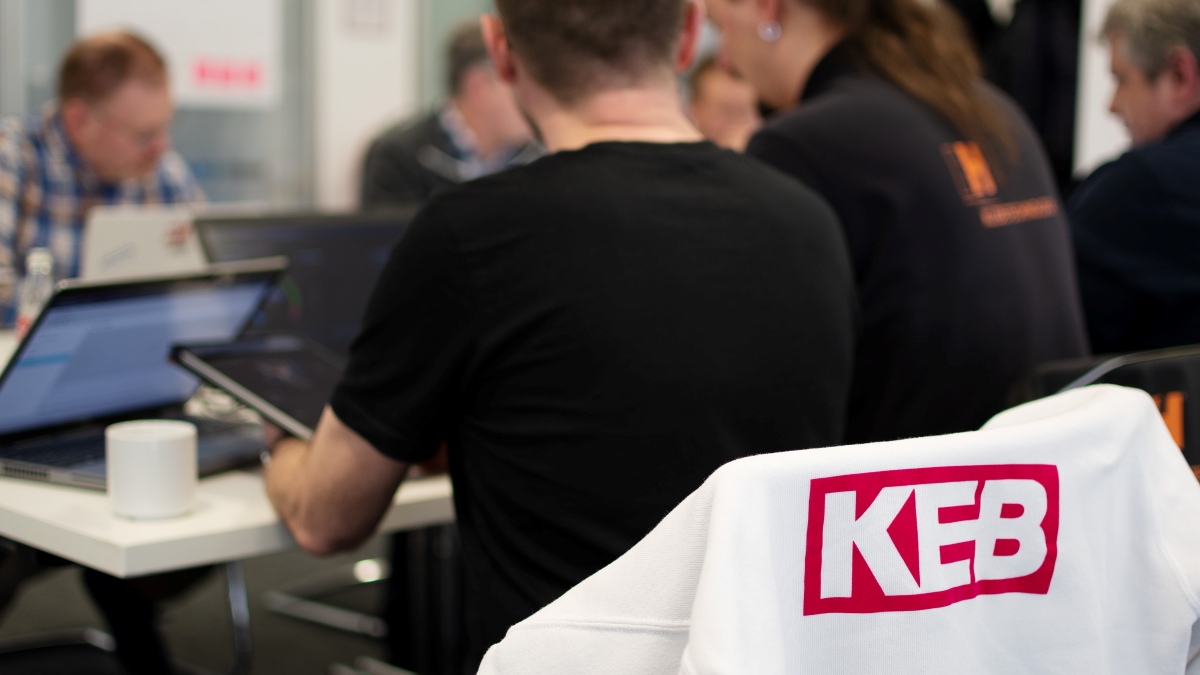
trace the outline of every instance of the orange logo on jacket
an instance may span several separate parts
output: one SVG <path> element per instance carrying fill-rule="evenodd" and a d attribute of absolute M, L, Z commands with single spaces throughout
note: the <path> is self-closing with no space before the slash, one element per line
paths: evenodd
<path fill-rule="evenodd" d="M 1185 394 L 1181 392 L 1171 392 L 1164 395 L 1156 395 L 1152 397 L 1159 408 L 1165 423 L 1174 440 L 1181 450 L 1185 447 L 1184 424 L 1184 412 Z"/>
<path fill-rule="evenodd" d="M 977 204 L 997 195 L 998 187 L 991 170 L 981 149 L 977 143 L 969 141 L 943 144 L 942 150 L 964 200 L 970 205 Z"/>
<path fill-rule="evenodd" d="M 999 186 L 983 152 L 977 143 L 969 141 L 942 144 L 941 150 L 965 205 L 969 208 L 979 207 L 980 222 L 988 229 L 1050 218 L 1060 214 L 1059 200 L 1053 196 L 1045 196 L 1019 201 L 1001 202 L 999 195 Z"/>

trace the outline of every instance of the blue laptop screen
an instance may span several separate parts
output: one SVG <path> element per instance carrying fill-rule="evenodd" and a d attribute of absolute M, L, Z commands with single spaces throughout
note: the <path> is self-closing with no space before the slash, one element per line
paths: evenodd
<path fill-rule="evenodd" d="M 268 280 L 257 278 L 228 284 L 208 283 L 165 285 L 138 290 L 108 288 L 57 296 L 17 355 L 0 387 L 0 435 L 183 402 L 195 391 L 199 381 L 168 360 L 173 343 L 234 340 L 272 287 Z"/>

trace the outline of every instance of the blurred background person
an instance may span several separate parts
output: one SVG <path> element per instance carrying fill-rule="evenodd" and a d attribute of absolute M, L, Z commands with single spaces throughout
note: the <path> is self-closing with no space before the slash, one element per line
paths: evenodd
<path fill-rule="evenodd" d="M 1012 102 L 982 80 L 979 63 L 959 20 L 946 5 L 911 0 L 709 0 L 711 15 L 722 32 L 725 54 L 771 107 L 783 111 L 752 139 L 747 151 L 810 185 L 828 199 L 840 216 L 856 268 L 862 315 L 846 440 L 853 443 L 974 430 L 1005 407 L 1009 386 L 1042 362 L 1086 355 L 1087 349 L 1068 232 L 1050 167 L 1034 132 Z"/>
<path fill-rule="evenodd" d="M 1003 19 L 989 35 L 981 12 L 967 6 L 971 4 L 985 5 L 975 0 L 954 0 L 951 4 L 958 8 L 974 32 L 986 62 L 988 79 L 1011 97 L 1023 111 L 1042 141 L 1059 187 L 1064 196 L 1069 196 L 1077 184 L 1074 174 L 1075 146 L 1082 0 L 1017 0 L 1011 3 L 993 1 L 988 3 Z M 1007 4 L 1008 14 L 1002 9 Z"/>
<path fill-rule="evenodd" d="M 171 150 L 170 125 L 175 114 L 164 61 L 152 46 L 130 33 L 99 34 L 76 42 L 65 57 L 60 68 L 57 100 L 48 103 L 37 116 L 5 118 L 0 124 L 0 272 L 11 278 L 23 276 L 26 256 L 31 248 L 46 247 L 53 253 L 55 278 L 70 278 L 78 275 L 82 231 L 88 208 L 100 204 L 162 204 L 200 202 L 205 198 L 184 161 Z M 0 299 L 0 322 L 7 326 L 16 318 L 12 286 Z"/>
<path fill-rule="evenodd" d="M 365 209 L 424 201 L 439 191 L 451 186 L 531 161 L 541 154 L 540 147 L 532 143 L 532 131 L 516 105 L 510 86 L 497 77 L 488 57 L 478 20 L 469 20 L 459 25 L 450 38 L 447 49 L 447 75 L 450 97 L 437 111 L 394 126 L 373 142 L 365 157 L 361 190 L 361 206 Z"/>
<path fill-rule="evenodd" d="M 1110 109 L 1124 121 L 1136 148 L 1094 172 L 1072 199 L 1070 211 L 1083 301 L 1093 347 L 1097 353 L 1126 352 L 1200 343 L 1200 64 L 1200 4 L 1193 0 L 1120 0 L 1111 7 L 1103 31 L 1111 49 L 1112 69 L 1117 85 Z"/>
<path fill-rule="evenodd" d="M 47 104 L 39 115 L 27 118 L 7 117 L 0 127 L 0 268 L 23 274 L 25 254 L 33 247 L 47 247 L 54 254 L 54 276 L 67 279 L 78 274 L 82 230 L 89 207 L 100 204 L 161 204 L 199 202 L 205 198 L 183 160 L 171 150 L 169 127 L 175 114 L 164 59 L 151 45 L 135 35 L 115 31 L 84 38 L 72 45 L 60 67 L 57 100 Z M 209 569 L 198 569 L 125 581 L 90 569 L 84 572 L 84 581 L 117 639 L 117 656 L 131 675 L 168 673 L 169 659 L 155 623 L 157 602 L 182 592 L 205 576 Z M 67 562 L 10 542 L 0 542 L 0 608 L 26 578 Z M 0 299 L 7 306 L 5 322 L 13 320 L 12 297 Z"/>
<path fill-rule="evenodd" d="M 762 125 L 762 118 L 759 111 L 757 94 L 749 83 L 739 76 L 721 65 L 715 57 L 708 57 L 697 66 L 689 78 L 688 114 L 704 137 L 720 147 L 743 152 L 750 138 Z"/>

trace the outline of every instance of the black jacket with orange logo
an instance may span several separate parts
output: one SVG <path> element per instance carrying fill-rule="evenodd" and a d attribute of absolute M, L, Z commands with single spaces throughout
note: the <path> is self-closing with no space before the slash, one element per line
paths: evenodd
<path fill-rule="evenodd" d="M 813 71 L 799 106 L 771 121 L 751 142 L 748 152 L 799 178 L 824 196 L 838 212 L 855 265 L 863 315 L 850 402 L 846 442 L 868 442 L 972 430 L 1005 407 L 1008 388 L 1040 363 L 1087 355 L 1087 345 L 1075 278 L 1070 237 L 1048 161 L 1029 124 L 1011 101 L 993 88 L 988 91 L 1008 118 L 1018 151 L 1014 157 L 999 151 L 1000 167 L 946 119 L 863 64 L 847 44 L 834 48 Z"/>

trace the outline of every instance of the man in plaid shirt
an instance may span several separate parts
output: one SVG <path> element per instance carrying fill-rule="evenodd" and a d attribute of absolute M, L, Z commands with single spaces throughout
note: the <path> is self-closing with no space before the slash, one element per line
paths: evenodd
<path fill-rule="evenodd" d="M 60 70 L 58 100 L 26 119 L 11 117 L 0 122 L 0 325 L 11 325 L 16 313 L 15 281 L 24 274 L 25 255 L 33 247 L 48 247 L 54 255 L 56 279 L 78 276 L 82 228 L 89 207 L 101 204 L 165 204 L 203 201 L 203 194 L 181 157 L 170 151 L 169 127 L 174 113 L 165 64 L 161 56 L 143 40 L 126 33 L 106 33 L 75 43 Z"/>
<path fill-rule="evenodd" d="M 164 59 L 146 42 L 128 33 L 107 33 L 76 42 L 66 56 L 60 71 L 58 100 L 47 105 L 40 115 L 0 120 L 0 326 L 12 324 L 16 314 L 15 281 L 24 274 L 25 256 L 34 247 L 47 247 L 54 253 L 56 278 L 74 277 L 78 273 L 82 227 L 90 207 L 102 204 L 165 204 L 203 201 L 202 193 L 181 157 L 170 151 L 169 127 L 174 113 Z M 116 637 L 118 658 L 129 675 L 159 675 L 170 671 L 169 657 L 155 623 L 157 602 L 182 592 L 207 574 L 203 568 L 127 581 L 86 569 L 83 578 Z M 67 562 L 0 538 L 0 611 L 26 578 Z"/>

